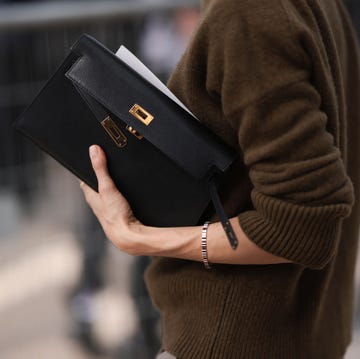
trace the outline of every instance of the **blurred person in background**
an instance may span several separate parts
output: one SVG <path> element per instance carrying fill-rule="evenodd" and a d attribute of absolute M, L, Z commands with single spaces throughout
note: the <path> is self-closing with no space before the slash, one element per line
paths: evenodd
<path fill-rule="evenodd" d="M 185 49 L 188 43 L 192 33 L 198 21 L 199 15 L 199 8 L 178 9 L 174 14 L 166 13 L 159 13 L 148 15 L 144 25 L 143 35 L 140 39 L 139 48 L 139 55 L 153 72 L 157 74 L 162 81 L 166 82 L 174 69 Z"/>
<path fill-rule="evenodd" d="M 152 298 L 162 314 L 162 351 L 158 358 L 198 359 L 207 358 L 314 358 L 342 359 L 351 340 L 354 271 L 358 242 L 360 211 L 359 200 L 360 104 L 358 100 L 360 85 L 359 54 L 354 31 L 341 0 L 285 1 L 272 3 L 267 1 L 205 0 L 202 4 L 202 15 L 196 31 L 169 82 L 169 87 L 202 122 L 238 151 L 239 158 L 228 177 L 220 195 L 239 241 L 237 250 L 233 251 L 214 212 L 207 212 L 202 218 L 211 222 L 207 232 L 207 258 L 210 263 L 210 270 L 201 253 L 201 234 L 205 226 L 166 228 L 145 226 L 135 218 L 127 201 L 116 188 L 107 171 L 105 154 L 96 144 L 90 148 L 90 156 L 99 184 L 99 194 L 82 182 L 81 188 L 109 239 L 120 249 L 133 255 L 150 255 L 154 257 L 146 273 L 146 279 Z"/>

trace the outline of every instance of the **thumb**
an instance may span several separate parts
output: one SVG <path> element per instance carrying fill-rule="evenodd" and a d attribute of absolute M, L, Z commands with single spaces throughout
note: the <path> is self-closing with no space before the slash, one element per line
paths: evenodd
<path fill-rule="evenodd" d="M 101 147 L 96 145 L 92 145 L 89 149 L 89 153 L 92 165 L 98 181 L 98 192 L 101 194 L 107 194 L 116 191 L 116 187 L 108 172 L 106 157 L 104 152 Z"/>

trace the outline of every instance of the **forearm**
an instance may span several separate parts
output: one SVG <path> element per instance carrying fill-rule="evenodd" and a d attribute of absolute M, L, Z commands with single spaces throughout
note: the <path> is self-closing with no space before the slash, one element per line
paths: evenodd
<path fill-rule="evenodd" d="M 163 256 L 198 261 L 202 261 L 201 250 L 201 226 L 163 228 L 146 226 L 139 222 L 133 214 L 129 204 L 112 181 L 107 170 L 105 154 L 99 146 L 91 146 L 90 151 L 91 160 L 98 182 L 98 193 L 82 182 L 80 187 L 84 190 L 85 197 L 101 224 L 108 239 L 117 247 L 127 253 L 134 255 Z M 277 257 L 263 250 L 254 244 L 245 234 L 239 226 L 238 216 L 230 219 L 232 225 L 239 242 L 236 250 L 232 249 L 220 222 L 211 223 L 208 229 L 208 258 L 211 263 L 242 264 L 265 264 L 288 263 L 286 259 Z"/>
<path fill-rule="evenodd" d="M 163 228 L 146 226 L 134 226 L 130 235 L 133 236 L 134 241 L 140 243 L 148 243 L 152 248 L 146 248 L 146 255 L 170 257 L 198 261 L 202 261 L 201 250 L 201 226 Z M 270 253 L 263 250 L 252 242 L 245 234 L 240 227 L 237 217 L 232 217 L 230 221 L 237 236 L 239 243 L 237 249 L 233 250 L 229 244 L 228 240 L 220 222 L 211 223 L 208 229 L 207 239 L 208 257 L 210 263 L 241 264 L 268 264 L 287 263 L 291 261 L 275 256 Z"/>

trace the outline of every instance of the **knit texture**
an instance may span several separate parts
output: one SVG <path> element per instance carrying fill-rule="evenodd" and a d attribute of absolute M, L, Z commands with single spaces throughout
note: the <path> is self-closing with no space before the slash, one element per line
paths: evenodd
<path fill-rule="evenodd" d="M 146 273 L 146 280 L 155 305 L 162 311 L 163 347 L 179 359 L 248 359 L 275 358 L 338 359 L 343 356 L 351 339 L 354 271 L 356 256 L 360 211 L 358 201 L 360 161 L 360 103 L 358 99 L 360 82 L 359 57 L 354 32 L 341 0 L 208 0 L 202 2 L 202 16 L 188 47 L 169 81 L 169 87 L 201 121 L 238 152 L 239 158 L 227 176 L 219 193 L 229 217 L 237 216 L 241 227 L 250 240 L 266 251 L 290 260 L 294 263 L 271 265 L 213 265 L 211 271 L 205 270 L 201 263 L 165 258 L 154 258 Z M 213 211 L 210 220 L 219 220 Z"/>

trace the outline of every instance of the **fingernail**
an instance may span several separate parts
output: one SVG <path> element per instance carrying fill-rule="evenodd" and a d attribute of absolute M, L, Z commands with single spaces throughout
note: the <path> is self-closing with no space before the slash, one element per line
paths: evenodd
<path fill-rule="evenodd" d="M 91 145 L 93 146 L 90 146 L 89 152 L 91 157 L 96 157 L 98 153 L 97 147 L 95 145 Z"/>

